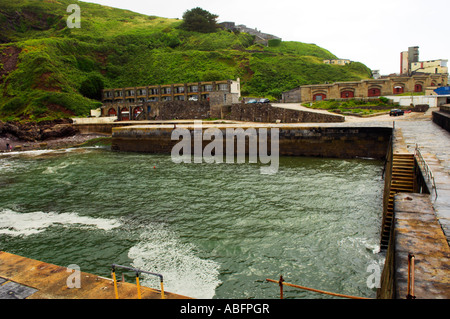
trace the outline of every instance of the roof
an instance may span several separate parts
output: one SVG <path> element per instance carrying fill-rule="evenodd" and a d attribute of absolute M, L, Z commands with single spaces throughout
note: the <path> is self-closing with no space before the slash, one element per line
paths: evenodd
<path fill-rule="evenodd" d="M 439 95 L 446 95 L 450 94 L 450 87 L 448 86 L 444 87 L 440 87 L 434 90 L 434 92 L 435 92 Z"/>

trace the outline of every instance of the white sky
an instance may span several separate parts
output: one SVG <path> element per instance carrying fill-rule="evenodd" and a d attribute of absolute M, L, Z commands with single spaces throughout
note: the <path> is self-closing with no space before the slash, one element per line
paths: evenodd
<path fill-rule="evenodd" d="M 118 8 L 126 9 L 143 14 L 169 18 L 181 18 L 185 11 L 196 7 L 200 7 L 219 16 L 218 22 L 231 21 L 281 37 L 285 41 L 296 41 L 317 44 L 339 57 L 361 62 L 374 70 L 380 70 L 381 74 L 400 73 L 400 51 L 406 51 L 411 46 L 419 46 L 420 61 L 450 58 L 450 42 L 447 35 L 450 24 L 447 19 L 450 10 L 450 0 L 379 0 L 375 1 L 359 0 L 279 0 L 275 1 L 259 0 L 102 0 L 85 0 L 91 2 Z"/>

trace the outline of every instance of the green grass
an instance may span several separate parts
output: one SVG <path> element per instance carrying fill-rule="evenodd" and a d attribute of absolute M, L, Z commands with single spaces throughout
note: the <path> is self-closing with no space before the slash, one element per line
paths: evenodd
<path fill-rule="evenodd" d="M 325 101 L 318 101 L 311 103 L 303 103 L 302 105 L 309 108 L 326 110 L 328 111 L 345 115 L 363 116 L 367 116 L 389 112 L 394 106 L 388 103 L 384 98 L 374 100 L 366 101 L 362 101 L 351 99 L 344 101 L 327 100 Z"/>
<path fill-rule="evenodd" d="M 0 79 L 0 119 L 31 121 L 64 117 L 87 116 L 90 109 L 99 107 L 99 102 L 83 97 L 80 93 L 80 86 L 88 77 L 99 76 L 106 88 L 138 86 L 241 78 L 241 89 L 244 96 L 259 96 L 274 99 L 280 98 L 282 92 L 304 84 L 312 84 L 337 81 L 358 80 L 371 77 L 370 70 L 360 62 L 345 66 L 324 65 L 321 60 L 335 58 L 332 53 L 316 45 L 296 42 L 282 42 L 273 48 L 254 44 L 254 37 L 248 34 L 223 31 L 211 34 L 182 31 L 178 28 L 181 20 L 145 15 L 95 4 L 70 0 L 0 0 L 0 58 L 0 70 L 3 74 Z M 67 29 L 66 21 L 69 14 L 65 10 L 69 4 L 78 4 L 81 9 L 81 29 Z M 17 64 L 6 72 L 11 48 L 20 49 Z"/>

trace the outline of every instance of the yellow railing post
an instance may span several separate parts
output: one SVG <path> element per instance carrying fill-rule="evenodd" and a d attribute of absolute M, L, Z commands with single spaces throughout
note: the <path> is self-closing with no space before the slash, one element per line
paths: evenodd
<path fill-rule="evenodd" d="M 160 280 L 161 286 L 161 298 L 164 299 L 165 299 L 164 288 L 163 279 L 161 276 L 161 282 Z"/>
<path fill-rule="evenodd" d="M 115 267 L 112 268 L 112 273 L 114 284 L 115 298 L 118 299 L 119 299 L 118 292 L 117 281 L 115 271 Z"/>
<path fill-rule="evenodd" d="M 138 299 L 142 299 L 140 280 L 139 277 L 141 273 L 144 273 L 159 277 L 160 278 L 161 288 L 161 299 L 165 299 L 164 287 L 163 282 L 163 275 L 146 271 L 126 266 L 116 265 L 118 264 L 113 264 L 112 267 L 112 274 L 114 282 L 114 287 L 116 299 L 119 299 L 116 275 L 115 271 L 116 267 L 125 269 L 130 271 L 134 271 L 136 274 L 136 282 L 138 297 Z"/>
<path fill-rule="evenodd" d="M 142 299 L 141 296 L 141 292 L 139 278 L 139 272 L 136 272 L 136 280 L 138 295 L 138 299 Z"/>

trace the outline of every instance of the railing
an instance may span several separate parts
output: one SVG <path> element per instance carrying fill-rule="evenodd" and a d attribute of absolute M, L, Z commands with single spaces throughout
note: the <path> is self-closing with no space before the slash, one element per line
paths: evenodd
<path fill-rule="evenodd" d="M 423 156 L 417 144 L 416 143 L 415 153 L 415 157 L 418 163 L 418 164 L 428 181 L 431 182 L 432 189 L 431 191 L 434 189 L 436 197 L 435 199 L 437 199 L 438 195 L 435 180 L 434 175 L 429 166 L 423 157 Z"/>
<path fill-rule="evenodd" d="M 120 268 L 135 272 L 136 276 L 136 282 L 138 295 L 138 299 L 141 299 L 141 292 L 139 278 L 140 273 L 150 274 L 151 275 L 156 276 L 160 278 L 161 292 L 161 299 L 165 299 L 164 291 L 163 276 L 163 275 L 146 271 L 130 267 L 113 264 L 112 267 L 112 274 L 114 283 L 114 287 L 115 295 L 116 299 L 119 299 L 118 289 L 116 275 L 116 268 Z"/>
<path fill-rule="evenodd" d="M 413 254 L 409 254 L 408 257 L 408 275 L 407 294 L 407 299 L 416 299 L 415 295 L 414 294 L 414 275 L 415 261 L 415 257 Z"/>
<path fill-rule="evenodd" d="M 287 286 L 295 288 L 314 292 L 333 296 L 351 299 L 371 299 L 369 298 L 353 296 L 342 294 L 334 293 L 316 289 L 306 287 L 298 285 L 291 284 L 285 282 L 283 277 L 281 275 L 278 281 L 270 279 L 266 279 L 266 281 L 279 284 L 280 290 L 280 299 L 283 299 L 284 292 L 283 290 L 283 286 Z"/>

